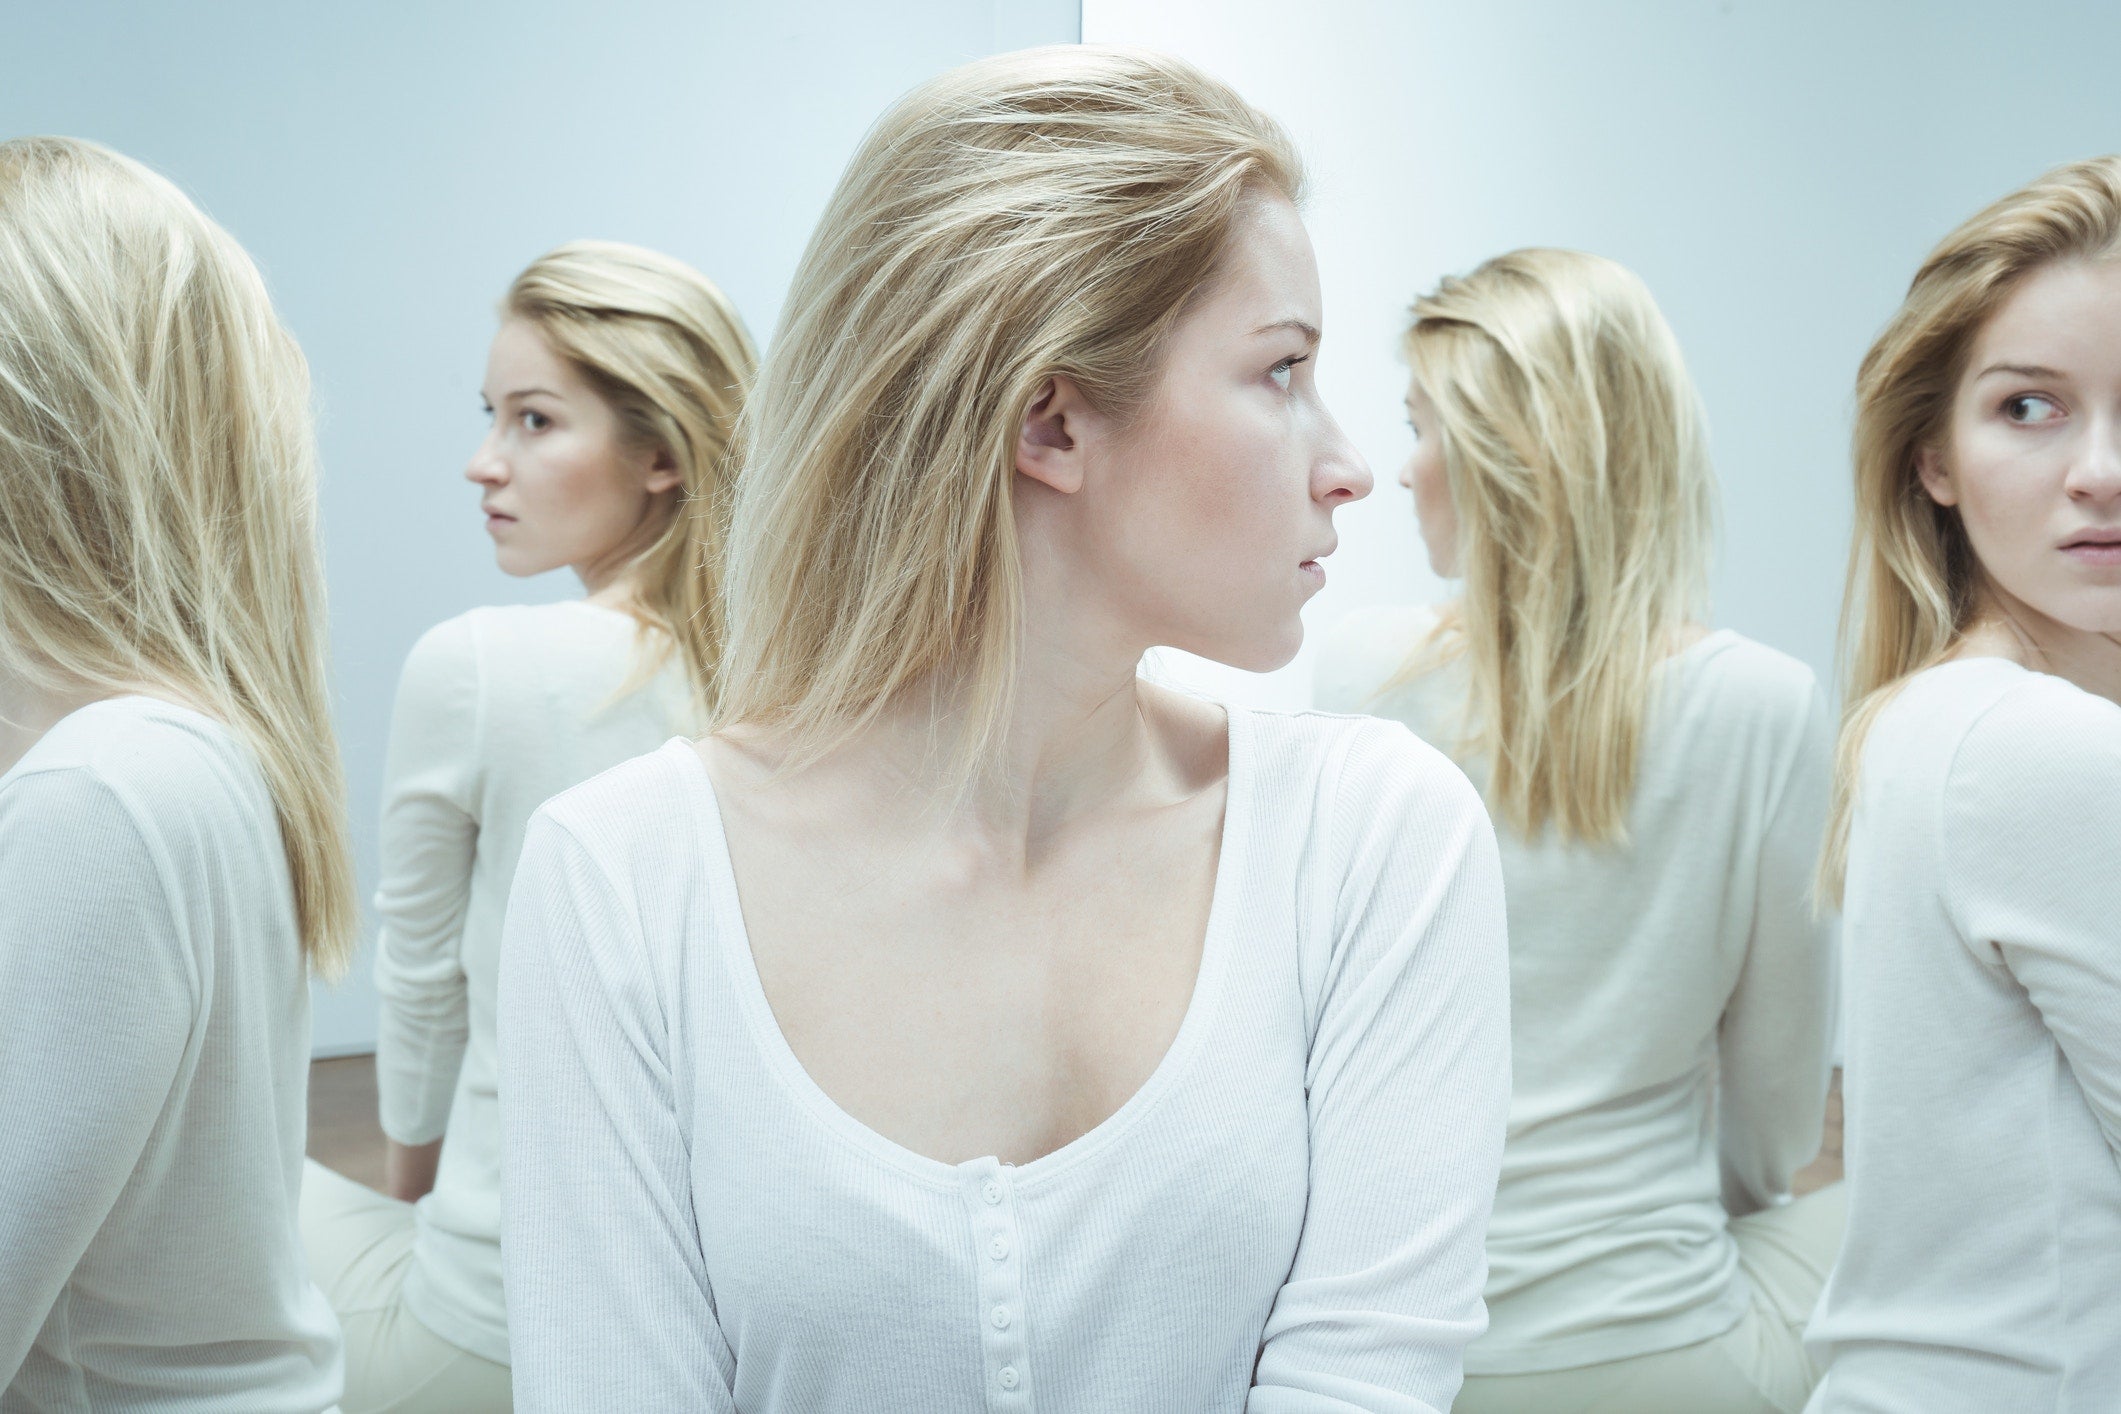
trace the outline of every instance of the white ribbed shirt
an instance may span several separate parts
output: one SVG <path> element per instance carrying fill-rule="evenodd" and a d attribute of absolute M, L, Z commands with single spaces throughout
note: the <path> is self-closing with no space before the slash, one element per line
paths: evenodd
<path fill-rule="evenodd" d="M 1113 1116 L 1065 1147 L 1024 1165 L 937 1162 L 889 1142 L 839 1109 L 804 1072 L 776 1025 L 753 962 L 713 789 L 693 746 L 682 739 L 557 798 L 534 820 L 509 917 L 502 967 L 502 1113 L 508 1171 L 506 1246 L 516 1405 L 524 1412 L 677 1409 L 765 1414 L 1024 1413 L 1439 1414 L 1454 1400 L 1463 1348 L 1482 1329 L 1483 1232 L 1492 1196 L 1508 1089 L 1506 965 L 1500 880 L 1486 814 L 1459 771 L 1397 727 L 1355 718 L 1231 709 L 1226 816 L 1199 974 L 1176 1039 L 1149 1079 Z"/>
<path fill-rule="evenodd" d="M 1808 1408 L 1816 1414 L 2110 1414 L 2121 1409 L 2121 705 L 1998 658 L 1965 658 L 1916 674 L 1878 716 L 1865 743 L 1854 811 L 1845 903 L 1847 1233 L 1807 1339 L 1828 1369 Z"/>
<path fill-rule="evenodd" d="M 1829 1076 L 1833 926 L 1809 906 L 1829 795 L 1834 725 L 1809 668 L 1730 631 L 1717 631 L 1662 663 L 1643 725 L 1625 843 L 1591 846 L 1497 828 L 1508 901 L 1515 1090 L 1488 1250 L 1490 1330 L 1467 1354 L 1469 1373 L 1507 1374 L 1550 1370 L 1680 1348 L 1729 1331 L 1752 1298 L 1726 1218 L 1786 1198 L 1791 1177 L 1819 1148 Z M 1430 609 L 1396 608 L 1359 612 L 1334 631 L 1317 675 L 1319 705 L 1387 715 L 1443 747 L 1455 743 L 1470 688 L 1462 659 L 1380 694 L 1435 625 Z"/>
<path fill-rule="evenodd" d="M 272 801 L 253 753 L 223 726 L 196 712 L 140 696 L 84 706 L 55 725 L 0 779 L 0 1412 L 62 1414 L 125 1410 L 165 1414 L 309 1414 L 334 1406 L 342 1390 L 340 1326 L 309 1276 L 295 1223 L 305 1138 L 311 1007 L 288 870 Z"/>
<path fill-rule="evenodd" d="M 490 1361 L 510 1361 L 500 1247 L 500 1144 L 496 1090 L 494 999 L 502 923 L 527 823 L 544 800 L 662 742 L 690 725 L 691 706 L 680 665 L 674 659 L 639 690 L 620 698 L 635 669 L 639 624 L 627 614 L 577 600 L 547 605 L 479 608 L 424 634 L 407 658 L 394 711 L 383 794 L 375 977 L 381 1000 L 376 1072 L 382 1129 L 400 1143 L 421 1144 L 446 1136 L 433 1189 L 416 1207 L 413 1258 L 403 1289 L 407 1308 L 435 1334 Z"/>

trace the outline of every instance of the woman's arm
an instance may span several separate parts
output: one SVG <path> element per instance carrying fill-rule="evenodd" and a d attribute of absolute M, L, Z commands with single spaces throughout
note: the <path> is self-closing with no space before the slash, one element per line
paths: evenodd
<path fill-rule="evenodd" d="M 64 1287 L 126 1185 L 163 1110 L 198 1014 L 196 965 L 151 851 L 118 796 L 84 770 L 28 774 L 0 790 L 0 1015 L 7 1032 L 0 1046 L 0 1293 L 0 1390 L 11 1381 Z"/>
<path fill-rule="evenodd" d="M 413 1202 L 430 1190 L 468 1036 L 468 1011 L 461 959 L 462 933 L 478 836 L 475 789 L 481 723 L 479 677 L 473 626 L 466 617 L 439 625 L 416 644 L 402 674 L 391 727 L 381 819 L 381 874 L 375 902 L 381 919 L 374 976 L 381 1001 L 376 1066 L 380 1122 L 387 1138 L 386 1189 L 394 1198 Z"/>
<path fill-rule="evenodd" d="M 1508 970 L 1501 872 L 1491 828 L 1475 792 L 1458 772 L 1395 725 L 1360 731 L 1350 747 L 1327 828 L 1333 837 L 1320 862 L 1344 861 L 1332 923 L 1333 943 L 1308 1064 L 1311 1181 L 1304 1229 L 1292 1268 L 1267 1324 L 1247 1414 L 1443 1414 L 1460 1388 L 1464 1348 L 1484 1329 L 1485 1235 L 1499 1171 L 1510 1085 Z"/>
<path fill-rule="evenodd" d="M 2022 985 L 2065 1059 L 2117 1161 L 2121 1163 L 2121 707 L 2059 688 L 2014 693 L 1992 708 L 1961 745 L 1947 785 L 1943 826 L 1949 895 L 1963 935 L 1985 963 L 2001 962 Z"/>
<path fill-rule="evenodd" d="M 516 1408 L 525 1414 L 680 1409 L 734 1414 L 733 1357 L 721 1336 L 691 1204 L 688 1152 L 675 1112 L 663 1006 L 634 916 L 597 862 L 567 829 L 542 812 L 533 819 L 517 872 L 503 940 L 499 1004 L 500 1099 L 504 1169 L 504 1262 Z"/>
<path fill-rule="evenodd" d="M 1734 1217 L 1773 1205 L 1787 1195 L 1793 1175 L 1819 1153 L 1830 1077 L 1834 1018 L 1832 964 L 1836 923 L 1814 906 L 1813 888 L 1829 804 L 1835 730 L 1825 703 L 1814 688 L 1770 809 L 1758 860 L 1754 920 L 1738 982 L 1727 1002 L 1719 1030 L 1720 1076 L 1719 1123 L 1725 1205 Z"/>

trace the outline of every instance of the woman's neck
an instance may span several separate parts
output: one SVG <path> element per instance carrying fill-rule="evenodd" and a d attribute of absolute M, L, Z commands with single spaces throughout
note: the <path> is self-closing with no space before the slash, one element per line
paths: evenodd
<path fill-rule="evenodd" d="M 956 685 L 928 684 L 907 693 L 847 750 L 870 759 L 873 768 L 905 788 L 912 799 L 944 804 L 956 827 L 1001 839 L 1022 838 L 1027 855 L 1073 820 L 1130 795 L 1158 770 L 1160 752 L 1133 664 L 1096 671 L 1085 664 L 1029 655 L 1014 683 L 1007 712 L 994 735 L 977 750 L 976 774 L 964 780 L 960 765 L 967 747 L 969 692 Z"/>
<path fill-rule="evenodd" d="M 79 709 L 106 696 L 106 692 L 80 686 L 54 688 L 32 683 L 27 677 L 0 666 L 0 774 L 12 768 L 53 726 Z"/>
<path fill-rule="evenodd" d="M 858 810 L 878 832 L 951 836 L 980 856 L 1028 866 L 1076 824 L 1111 812 L 1158 808 L 1195 794 L 1226 769 L 1220 710 L 1142 685 L 1136 675 L 1140 654 L 1130 644 L 1063 644 L 1031 622 L 1003 720 L 982 743 L 969 742 L 975 695 L 967 684 L 945 672 L 907 688 L 851 738 L 785 779 L 793 795 L 776 790 L 796 818 L 813 809 Z M 747 765 L 742 775 L 757 785 L 777 777 L 787 755 L 773 730 L 737 727 L 717 734 Z"/>
<path fill-rule="evenodd" d="M 1999 657 L 2036 671 L 2060 677 L 2091 693 L 2121 704 L 2121 635 L 2076 629 L 2055 621 L 1999 589 L 1992 588 L 1980 598 L 1971 623 L 1963 633 L 1952 657 Z"/>

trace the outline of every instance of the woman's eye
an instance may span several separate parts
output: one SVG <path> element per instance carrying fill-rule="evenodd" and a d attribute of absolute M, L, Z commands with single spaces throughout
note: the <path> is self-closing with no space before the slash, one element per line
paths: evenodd
<path fill-rule="evenodd" d="M 1291 385 L 1294 365 L 1307 361 L 1308 355 L 1286 358 L 1272 367 L 1269 377 L 1280 389 L 1287 390 Z"/>
<path fill-rule="evenodd" d="M 1417 443 L 1422 439 L 1422 435 L 1420 427 L 1410 419 L 1405 423 L 1410 433 Z"/>
<path fill-rule="evenodd" d="M 2052 421 L 2062 413 L 2060 407 L 2050 399 L 2037 395 L 2016 395 L 2006 400 L 2001 407 L 2008 419 L 2016 423 L 2027 425 L 2037 425 Z"/>
<path fill-rule="evenodd" d="M 550 419 L 540 412 L 533 409 L 524 409 L 519 416 L 524 429 L 533 433 L 541 432 L 550 426 Z"/>

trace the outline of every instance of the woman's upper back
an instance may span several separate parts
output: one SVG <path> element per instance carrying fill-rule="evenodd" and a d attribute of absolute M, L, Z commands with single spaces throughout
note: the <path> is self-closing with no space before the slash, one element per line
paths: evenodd
<path fill-rule="evenodd" d="M 1822 787 L 1823 746 L 1832 730 L 1812 674 L 1804 665 L 1727 630 L 1708 635 L 1669 660 L 1644 728 L 1642 763 L 1624 843 L 1591 845 L 1498 830 L 1509 894 L 1515 1013 L 1533 1028 L 1517 1037 L 1517 1081 L 1549 1093 L 1519 1111 L 1522 1123 L 1537 1124 L 1567 1111 L 1591 1079 L 1584 1069 L 1624 1049 L 1658 1071 L 1688 1065 L 1711 1040 L 1744 961 L 1761 893 L 1754 872 L 1777 812 L 1811 805 L 1784 797 Z M 1428 611 L 1357 614 L 1335 638 L 1320 674 L 1319 705 L 1335 710 L 1366 710 L 1407 724 L 1418 735 L 1449 751 L 1463 701 L 1460 675 L 1449 666 L 1379 694 L 1434 622 Z M 1466 763 L 1476 785 L 1483 779 L 1479 762 Z M 1638 987 L 1651 974 L 1659 980 L 1653 992 Z"/>
<path fill-rule="evenodd" d="M 1834 1355 L 1822 1408 L 2112 1408 L 2121 1397 L 2121 1325 L 2113 1300 L 2121 1269 L 2121 922 L 2121 707 L 2062 680 L 1995 657 L 1947 662 L 1911 677 L 1877 717 L 1865 741 L 1852 821 L 1845 896 L 1850 1232 L 1810 1336 Z"/>
<path fill-rule="evenodd" d="M 1808 668 L 1726 630 L 1710 634 L 1667 660 L 1645 721 L 1626 842 L 1592 845 L 1498 830 L 1510 919 L 1514 1082 L 1510 1136 L 1490 1239 L 1492 1328 L 1468 1369 L 1542 1369 L 1621 1354 L 1611 1328 L 1636 1324 L 1649 1350 L 1742 1298 L 1727 1237 L 1719 1158 L 1729 1164 L 1741 1206 L 1770 1201 L 1817 1148 L 1826 1085 L 1830 926 L 1812 917 L 1808 890 L 1827 805 L 1832 725 Z M 1388 715 L 1448 749 L 1467 695 L 1455 664 L 1387 688 L 1436 621 L 1428 609 L 1396 609 L 1356 614 L 1329 642 L 1318 677 L 1321 706 Z"/>
<path fill-rule="evenodd" d="M 0 1007 L 9 1020 L 0 1078 L 9 1141 L 0 1146 L 0 1250 L 9 1262 L 0 1309 L 0 1369 L 18 1370 L 0 1406 L 71 1410 L 112 1405 L 170 1410 L 317 1410 L 333 1405 L 340 1388 L 338 1324 L 309 1279 L 293 1223 L 306 1116 L 304 1079 L 310 1045 L 308 980 L 279 829 L 256 759 L 227 729 L 194 711 L 133 696 L 94 704 L 61 721 L 0 782 Z"/>
<path fill-rule="evenodd" d="M 516 861 L 530 817 L 545 800 L 688 729 L 693 714 L 680 667 L 673 658 L 636 692 L 621 695 L 634 671 L 643 631 L 631 615 L 580 600 L 475 609 L 427 632 L 407 657 L 392 729 L 383 814 L 384 872 L 376 902 L 386 926 L 427 927 L 428 889 L 450 872 L 470 887 L 461 922 L 461 963 L 476 995 L 490 999 L 494 953 Z M 470 857 L 450 849 L 422 849 L 423 821 L 445 811 L 472 826 Z"/>

